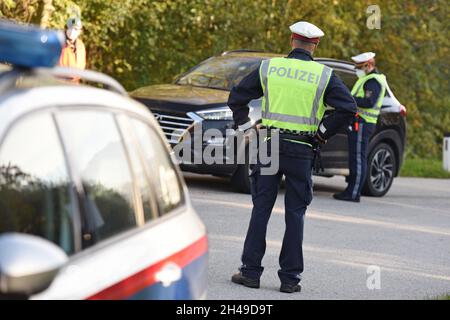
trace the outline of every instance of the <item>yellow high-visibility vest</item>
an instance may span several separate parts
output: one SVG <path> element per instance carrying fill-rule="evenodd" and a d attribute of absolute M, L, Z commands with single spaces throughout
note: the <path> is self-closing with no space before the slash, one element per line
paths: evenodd
<path fill-rule="evenodd" d="M 284 58 L 274 58 L 262 62 L 260 68 L 260 77 L 263 90 L 262 111 L 262 124 L 267 127 L 279 128 L 306 134 L 314 135 L 317 130 L 325 112 L 324 97 L 325 90 L 331 77 L 332 69 L 324 65 L 314 61 L 305 61 L 296 59 Z"/>
<path fill-rule="evenodd" d="M 381 74 L 372 73 L 365 76 L 359 79 L 358 80 L 353 87 L 351 93 L 354 97 L 358 97 L 363 98 L 365 95 L 364 89 L 364 85 L 368 80 L 373 79 L 377 80 L 380 84 L 381 88 L 380 94 L 376 103 L 373 108 L 365 108 L 358 106 L 357 108 L 359 116 L 365 120 L 366 122 L 376 124 L 379 116 L 386 90 L 386 79 L 385 75 Z"/>

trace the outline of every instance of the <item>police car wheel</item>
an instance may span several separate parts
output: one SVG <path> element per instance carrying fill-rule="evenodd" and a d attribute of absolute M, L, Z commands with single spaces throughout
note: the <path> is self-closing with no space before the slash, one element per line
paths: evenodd
<path fill-rule="evenodd" d="M 372 149 L 368 158 L 367 171 L 367 176 L 364 187 L 361 194 L 368 196 L 381 197 L 387 193 L 392 185 L 397 168 L 397 163 L 394 151 L 391 146 L 385 143 L 380 143 Z"/>

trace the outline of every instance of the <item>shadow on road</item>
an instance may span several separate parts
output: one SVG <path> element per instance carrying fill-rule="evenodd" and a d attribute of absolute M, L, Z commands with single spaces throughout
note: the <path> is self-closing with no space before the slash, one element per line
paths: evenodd
<path fill-rule="evenodd" d="M 210 175 L 205 175 L 189 173 L 183 173 L 184 178 L 189 189 L 191 187 L 212 190 L 210 191 L 236 193 L 230 183 L 230 178 L 222 177 L 217 177 Z M 314 192 L 327 193 L 334 193 L 343 191 L 345 188 L 345 183 L 339 186 L 331 184 L 327 184 L 326 181 L 314 182 Z M 283 180 L 280 187 L 282 193 L 284 192 L 285 184 Z"/>
<path fill-rule="evenodd" d="M 209 189 L 215 191 L 234 192 L 230 182 L 229 178 L 216 177 L 211 175 L 206 175 L 187 173 L 183 173 L 184 178 L 188 187 L 189 188 L 194 187 L 202 189 Z"/>
<path fill-rule="evenodd" d="M 322 182 L 318 183 L 319 182 L 314 182 L 314 188 L 313 188 L 315 192 L 332 193 L 341 192 L 345 189 L 346 185 L 345 183 L 339 186 L 330 184 L 326 184 L 326 182 Z"/>

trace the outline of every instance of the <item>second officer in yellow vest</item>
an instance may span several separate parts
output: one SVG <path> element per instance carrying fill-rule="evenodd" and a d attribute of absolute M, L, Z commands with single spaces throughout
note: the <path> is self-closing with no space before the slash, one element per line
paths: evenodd
<path fill-rule="evenodd" d="M 307 207 L 312 200 L 312 179 L 313 145 L 318 141 L 323 143 L 341 128 L 350 124 L 356 113 L 356 104 L 349 91 L 331 68 L 314 61 L 312 55 L 324 33 L 315 25 L 302 21 L 290 26 L 292 51 L 286 58 L 275 58 L 262 61 L 260 67 L 242 80 L 240 84 L 232 89 L 228 102 L 233 114 L 235 124 L 241 131 L 251 127 L 248 104 L 252 100 L 262 97 L 262 125 L 269 129 L 274 129 L 280 132 L 279 150 L 271 149 L 272 139 L 259 143 L 266 143 L 273 156 L 277 153 L 279 161 L 279 168 L 275 174 L 264 174 L 261 170 L 264 166 L 259 162 L 252 168 L 251 181 L 253 208 L 242 255 L 242 263 L 238 273 L 232 276 L 232 282 L 253 288 L 259 288 L 261 275 L 263 271 L 261 263 L 266 247 L 265 239 L 268 221 L 276 200 L 280 181 L 284 174 L 286 183 L 285 206 L 285 215 L 286 227 L 279 259 L 280 268 L 278 274 L 281 282 L 280 291 L 288 293 L 298 292 L 301 288 L 299 284 L 304 267 L 302 249 L 304 218 Z M 337 111 L 323 120 L 325 104 L 333 106 Z"/>
<path fill-rule="evenodd" d="M 349 152 L 348 156 L 350 173 L 347 179 L 348 183 L 347 187 L 342 193 L 334 194 L 334 199 L 356 202 L 360 202 L 360 197 L 367 173 L 367 156 L 369 140 L 375 129 L 382 105 L 386 90 L 386 77 L 378 72 L 375 66 L 375 53 L 371 52 L 366 52 L 351 58 L 355 63 L 356 72 L 359 78 L 355 84 L 351 92 L 357 104 L 358 115 L 348 134 L 348 146 Z"/>

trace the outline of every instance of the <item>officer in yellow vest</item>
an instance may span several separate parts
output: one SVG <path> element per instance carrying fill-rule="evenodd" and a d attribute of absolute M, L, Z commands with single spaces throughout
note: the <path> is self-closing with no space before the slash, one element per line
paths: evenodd
<path fill-rule="evenodd" d="M 348 134 L 349 164 L 350 174 L 347 179 L 348 185 L 344 191 L 333 195 L 334 199 L 355 202 L 360 202 L 360 194 L 366 178 L 367 170 L 367 155 L 369 140 L 375 130 L 377 121 L 382 105 L 386 90 L 386 77 L 378 72 L 375 66 L 375 53 L 371 52 L 366 52 L 351 58 L 355 63 L 356 73 L 359 78 L 355 84 L 351 92 L 357 104 L 358 115 Z"/>
<path fill-rule="evenodd" d="M 248 116 L 249 112 L 248 103 L 252 100 L 262 97 L 262 124 L 265 128 L 279 131 L 279 150 L 271 150 L 272 156 L 277 152 L 279 159 L 279 168 L 275 174 L 263 174 L 261 169 L 265 166 L 259 161 L 251 170 L 253 208 L 242 255 L 242 264 L 238 272 L 232 276 L 232 282 L 252 288 L 259 288 L 263 269 L 261 262 L 265 252 L 265 240 L 268 221 L 276 199 L 280 182 L 284 174 L 286 183 L 285 206 L 285 215 L 286 227 L 279 259 L 280 269 L 278 273 L 281 282 L 280 291 L 288 293 L 298 292 L 302 289 L 299 284 L 304 267 L 302 249 L 304 218 L 307 206 L 312 202 L 312 178 L 313 146 L 317 143 L 324 143 L 341 128 L 349 126 L 356 113 L 356 104 L 348 89 L 337 76 L 332 69 L 313 60 L 312 55 L 324 33 L 313 24 L 302 21 L 290 26 L 292 52 L 285 58 L 275 58 L 262 61 L 260 67 L 243 79 L 230 93 L 228 104 L 232 111 L 235 124 L 239 130 L 244 131 L 252 126 Z M 330 116 L 323 119 L 326 104 L 332 106 L 337 110 Z M 267 143 L 267 149 L 271 149 L 272 139 L 258 142 Z"/>

